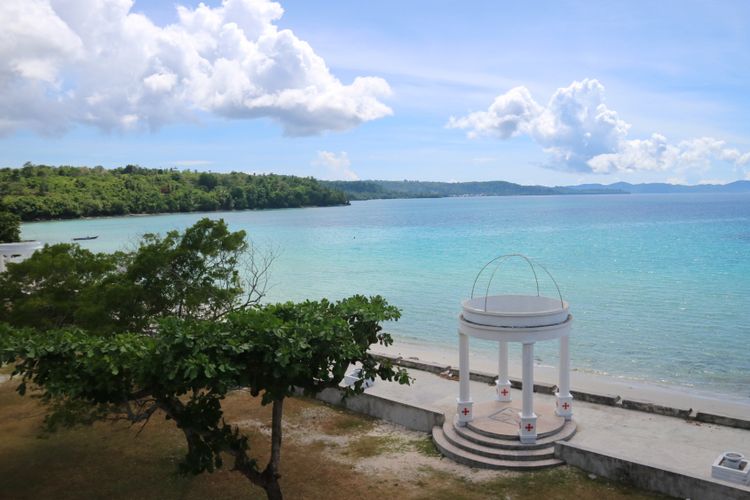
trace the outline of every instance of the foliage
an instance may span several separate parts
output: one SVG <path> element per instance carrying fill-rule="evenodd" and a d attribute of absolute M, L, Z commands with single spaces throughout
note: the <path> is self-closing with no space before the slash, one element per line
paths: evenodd
<path fill-rule="evenodd" d="M 351 363 L 361 363 L 364 378 L 374 377 L 408 383 L 407 373 L 386 362 L 381 364 L 367 351 L 372 344 L 390 345 L 392 338 L 381 330 L 380 322 L 397 319 L 400 313 L 380 297 L 355 296 L 335 303 L 327 301 L 277 304 L 247 309 L 229 314 L 224 322 L 172 318 L 162 319 L 154 335 L 125 333 L 113 336 L 98 336 L 79 329 L 50 330 L 43 336 L 31 330 L 0 325 L 0 362 L 16 362 L 14 374 L 23 377 L 19 390 L 23 394 L 29 381 L 41 388 L 45 399 L 63 401 L 87 407 L 89 416 L 108 413 L 135 423 L 146 422 L 159 409 L 184 432 L 189 448 L 180 469 L 194 474 L 223 466 L 222 452 L 234 459 L 233 469 L 265 488 L 270 498 L 280 498 L 278 466 L 281 441 L 281 414 L 283 400 L 299 387 L 309 394 L 338 384 Z M 248 387 L 254 395 L 262 395 L 263 404 L 273 403 L 272 457 L 262 472 L 248 454 L 249 442 L 239 431 L 224 422 L 220 401 L 235 387 Z M 347 391 L 355 394 L 363 389 L 361 380 Z"/>
<path fill-rule="evenodd" d="M 28 326 L 43 330 L 58 328 L 68 325 L 96 326 L 107 319 L 97 313 L 101 300 L 100 290 L 102 284 L 108 276 L 116 272 L 118 264 L 121 260 L 121 254 L 95 254 L 75 244 L 58 244 L 45 247 L 35 252 L 33 256 L 19 263 L 8 263 L 6 271 L 0 275 L 0 320 L 19 326 Z"/>
<path fill-rule="evenodd" d="M 323 181 L 323 184 L 331 188 L 343 191 L 352 200 L 404 198 L 434 198 L 464 196 L 499 196 L 532 195 L 591 194 L 620 194 L 625 192 L 614 188 L 600 187 L 559 187 L 531 186 L 521 185 L 504 181 L 465 182 L 395 181 L 371 180 L 373 181 Z"/>
<path fill-rule="evenodd" d="M 6 273 L 0 274 L 0 320 L 14 325 L 46 330 L 75 325 L 94 333 L 143 332 L 153 327 L 157 319 L 168 316 L 214 319 L 258 301 L 264 292 L 268 269 L 274 256 L 256 254 L 246 240 L 244 231 L 230 232 L 223 220 L 214 221 L 204 218 L 182 233 L 172 231 L 164 235 L 146 234 L 135 251 L 110 254 L 90 252 L 75 244 L 47 245 L 22 262 L 8 264 Z"/>
<path fill-rule="evenodd" d="M 5 243 L 18 242 L 20 239 L 20 218 L 12 212 L 0 211 L 0 243 Z"/>
<path fill-rule="evenodd" d="M 56 167 L 26 163 L 22 168 L 0 168 L 0 195 L 7 209 L 26 221 L 31 220 L 121 215 L 141 213 L 185 212 L 341 205 L 348 203 L 346 196 L 341 192 L 322 185 L 316 179 L 277 175 L 257 175 L 234 172 L 223 174 L 167 169 L 147 169 L 132 165 L 116 169 L 61 166 Z"/>

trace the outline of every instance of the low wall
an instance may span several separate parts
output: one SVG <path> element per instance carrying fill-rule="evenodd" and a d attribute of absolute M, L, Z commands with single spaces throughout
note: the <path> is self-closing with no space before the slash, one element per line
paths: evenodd
<path fill-rule="evenodd" d="M 575 390 L 570 390 L 576 400 L 650 413 L 697 421 L 730 427 L 750 430 L 750 420 L 701 412 L 697 412 L 694 416 L 692 409 L 676 408 L 655 404 L 650 402 L 627 399 L 622 399 L 619 395 L 594 393 Z M 411 368 L 446 376 L 452 379 L 458 379 L 458 370 L 447 365 L 382 354 L 377 354 L 376 357 L 406 368 Z M 475 371 L 470 371 L 470 380 L 491 384 L 494 384 L 497 374 Z M 556 385 L 541 383 L 534 383 L 534 392 L 549 394 L 554 394 L 556 390 Z M 522 383 L 517 379 L 510 379 L 511 386 L 516 389 L 521 389 Z"/>
<path fill-rule="evenodd" d="M 680 498 L 706 499 L 747 500 L 750 496 L 750 489 L 741 486 L 733 487 L 718 481 L 696 477 L 642 463 L 635 462 L 622 458 L 604 454 L 585 447 L 567 442 L 557 441 L 555 445 L 555 456 L 568 464 L 605 478 L 628 483 L 640 488 Z"/>
<path fill-rule="evenodd" d="M 393 399 L 389 399 L 366 393 L 343 398 L 343 391 L 335 388 L 328 388 L 316 395 L 317 399 L 333 405 L 340 406 L 352 411 L 364 414 L 396 424 L 403 426 L 409 429 L 429 433 L 434 426 L 442 426 L 444 419 L 443 413 L 428 407 L 423 407 L 410 403 Z"/>
<path fill-rule="evenodd" d="M 707 413 L 699 412 L 695 415 L 694 419 L 701 422 L 738 428 L 743 429 L 750 430 L 750 421 L 731 417 Z"/>

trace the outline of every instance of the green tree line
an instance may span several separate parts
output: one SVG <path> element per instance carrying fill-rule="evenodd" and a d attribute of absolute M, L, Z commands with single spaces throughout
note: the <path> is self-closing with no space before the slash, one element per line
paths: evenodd
<path fill-rule="evenodd" d="M 349 202 L 344 192 L 323 185 L 315 179 L 273 174 L 258 175 L 235 172 L 225 174 L 167 169 L 148 169 L 133 165 L 114 169 L 106 169 L 100 166 L 94 167 L 51 166 L 26 163 L 22 168 L 0 168 L 0 202 L 6 210 L 18 216 L 24 221 L 149 213 L 213 211 L 343 205 Z"/>

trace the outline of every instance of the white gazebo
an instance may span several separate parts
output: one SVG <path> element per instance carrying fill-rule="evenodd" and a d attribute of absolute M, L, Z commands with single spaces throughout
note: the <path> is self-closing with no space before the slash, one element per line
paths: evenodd
<path fill-rule="evenodd" d="M 518 425 L 517 433 L 521 443 L 527 444 L 536 443 L 537 437 L 555 434 L 572 416 L 572 397 L 570 390 L 569 338 L 572 321 L 568 305 L 562 298 L 559 287 L 545 267 L 520 254 L 511 254 L 498 257 L 487 263 L 480 271 L 475 279 L 470 298 L 462 302 L 462 312 L 459 318 L 459 363 L 460 386 L 457 407 L 456 424 L 458 428 L 470 426 L 477 417 L 470 392 L 470 370 L 469 337 L 495 341 L 499 343 L 498 374 L 495 402 L 481 415 L 484 427 L 475 424 L 474 431 L 487 435 L 502 435 L 502 425 Z M 538 341 L 559 340 L 559 377 L 555 409 L 538 421 L 538 417 L 534 410 L 533 390 L 534 386 L 534 344 Z M 536 283 L 536 295 L 490 295 L 490 286 L 500 265 L 510 258 L 521 258 L 528 264 Z M 518 342 L 522 344 L 522 405 L 519 413 L 511 404 L 511 385 L 508 375 L 508 342 Z M 553 298 L 540 295 L 538 267 L 554 282 L 558 297 Z M 484 295 L 475 296 L 475 290 L 482 273 L 492 269 Z"/>

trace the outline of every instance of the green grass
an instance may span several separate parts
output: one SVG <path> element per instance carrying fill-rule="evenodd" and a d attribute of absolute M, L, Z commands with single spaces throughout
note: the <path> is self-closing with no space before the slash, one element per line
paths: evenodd
<path fill-rule="evenodd" d="M 370 458 L 385 453 L 398 451 L 403 449 L 403 441 L 393 436 L 377 436 L 365 435 L 351 441 L 345 450 L 345 454 L 358 458 Z"/>
<path fill-rule="evenodd" d="M 441 455 L 434 443 L 431 437 L 428 436 L 421 439 L 410 442 L 416 451 L 422 454 L 429 457 L 440 457 Z"/>

